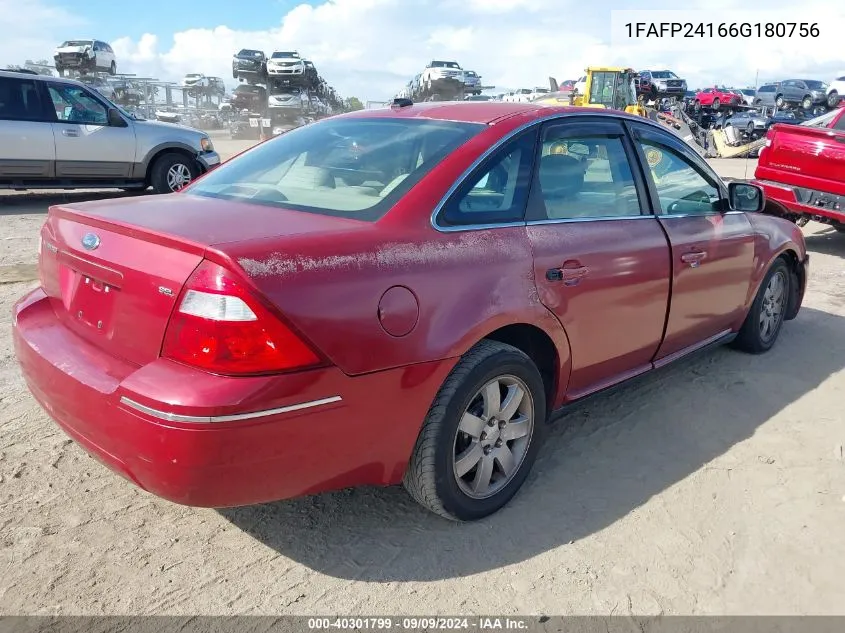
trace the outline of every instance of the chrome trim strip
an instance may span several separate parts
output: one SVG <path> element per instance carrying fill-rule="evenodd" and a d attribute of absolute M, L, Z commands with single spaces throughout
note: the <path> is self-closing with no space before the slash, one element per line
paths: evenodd
<path fill-rule="evenodd" d="M 614 216 L 582 217 L 574 218 L 543 219 L 539 220 L 532 220 L 525 223 L 528 226 L 553 224 L 576 223 L 599 221 L 624 220 L 638 220 L 649 219 L 654 220 L 661 216 L 657 216 L 653 214 L 646 214 L 648 215 Z"/>
<path fill-rule="evenodd" d="M 321 406 L 341 401 L 342 397 L 338 395 L 322 399 L 266 410 L 240 414 L 216 416 L 191 416 L 162 411 L 143 405 L 125 396 L 120 397 L 121 403 L 150 416 L 167 421 L 194 423 L 216 423 L 247 420 L 276 415 Z"/>
<path fill-rule="evenodd" d="M 535 125 L 539 126 L 547 122 L 559 119 L 604 116 L 593 112 L 582 112 L 556 112 L 546 116 L 539 117 L 512 130 L 498 140 L 486 150 L 458 177 L 438 203 L 430 217 L 430 224 L 436 231 L 444 233 L 523 226 L 531 224 L 560 223 L 557 221 L 538 220 L 489 224 L 470 224 L 444 227 L 438 224 L 436 219 L 448 200 L 478 166 L 496 150 L 519 134 Z M 619 120 L 632 121 L 672 134 L 663 126 L 649 119 L 621 112 L 614 112 L 613 118 Z M 709 172 L 716 176 L 717 180 L 726 188 L 723 180 L 706 161 L 703 161 Z M 601 218 L 565 220 L 563 222 L 601 220 L 618 218 Z M 646 218 L 653 217 L 687 217 L 657 214 L 638 216 Z M 678 142 L 685 143 L 682 138 L 677 137 Z M 626 216 L 633 218 L 637 216 Z"/>

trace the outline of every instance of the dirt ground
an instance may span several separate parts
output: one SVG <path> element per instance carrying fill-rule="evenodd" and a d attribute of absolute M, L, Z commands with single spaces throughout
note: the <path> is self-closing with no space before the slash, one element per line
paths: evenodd
<path fill-rule="evenodd" d="M 842 581 L 845 526 L 845 236 L 811 223 L 805 230 L 813 261 L 809 289 L 799 319 L 787 324 L 774 351 L 761 357 L 721 349 L 684 362 L 619 391 L 582 404 L 556 424 L 524 489 L 504 511 L 476 525 L 451 524 L 419 508 L 400 488 L 356 490 L 261 506 L 220 511 L 182 507 L 146 495 L 90 458 L 51 422 L 26 391 L 13 357 L 10 335 L 12 303 L 30 287 L 38 232 L 47 205 L 65 199 L 90 199 L 91 194 L 0 194 L 0 281 L 31 280 L 0 284 L 0 613 L 5 614 L 579 614 L 845 614 L 845 588 Z M 715 166 L 725 176 L 744 177 L 746 162 L 721 161 Z M 217 142 L 226 155 L 246 144 Z"/>

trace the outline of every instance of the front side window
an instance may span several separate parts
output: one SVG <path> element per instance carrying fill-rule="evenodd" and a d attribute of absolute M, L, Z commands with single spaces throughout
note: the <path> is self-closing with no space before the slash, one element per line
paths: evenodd
<path fill-rule="evenodd" d="M 531 206 L 530 219 L 549 219 L 554 220 L 586 218 L 628 217 L 641 215 L 639 196 L 623 141 L 624 131 L 619 125 L 575 125 L 561 124 L 549 128 L 545 131 L 537 172 L 537 187 Z"/>
<path fill-rule="evenodd" d="M 638 142 L 643 153 L 658 197 L 661 210 L 664 214 L 695 215 L 711 214 L 721 209 L 721 195 L 719 187 L 690 161 L 679 152 L 661 143 L 641 138 Z"/>
<path fill-rule="evenodd" d="M 62 122 L 97 125 L 107 125 L 108 121 L 106 107 L 81 87 L 70 85 L 54 84 L 48 87 L 58 121 Z"/>
<path fill-rule="evenodd" d="M 10 120 L 35 121 L 44 119 L 44 111 L 37 83 L 31 80 L 0 78 L 0 120 Z"/>
<path fill-rule="evenodd" d="M 233 200 L 368 221 L 377 221 L 415 184 L 437 164 L 461 145 L 485 128 L 485 125 L 409 118 L 355 119 L 328 120 L 299 128 L 261 145 L 224 164 L 184 191 L 191 195 Z"/>

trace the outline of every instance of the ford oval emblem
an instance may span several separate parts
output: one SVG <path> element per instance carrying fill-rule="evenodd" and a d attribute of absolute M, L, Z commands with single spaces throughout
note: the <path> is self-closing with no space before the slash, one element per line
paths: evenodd
<path fill-rule="evenodd" d="M 93 233 L 88 233 L 83 236 L 81 243 L 83 247 L 88 250 L 93 250 L 97 248 L 100 244 L 100 240 L 99 236 Z"/>

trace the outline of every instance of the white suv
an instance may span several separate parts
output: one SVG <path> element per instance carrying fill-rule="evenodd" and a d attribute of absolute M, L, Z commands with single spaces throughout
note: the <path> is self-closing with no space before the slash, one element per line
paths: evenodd
<path fill-rule="evenodd" d="M 463 82 L 463 70 L 457 62 L 453 61 L 443 61 L 433 60 L 425 68 L 421 76 L 421 85 L 427 90 L 431 90 L 433 82 L 445 79 L 454 79 Z"/>
<path fill-rule="evenodd" d="M 268 76 L 272 77 L 296 79 L 303 79 L 305 72 L 305 64 L 297 51 L 275 51 L 267 61 L 266 67 Z"/>
<path fill-rule="evenodd" d="M 827 105 L 832 108 L 837 107 L 841 99 L 845 98 L 845 76 L 841 76 L 831 81 L 827 89 Z"/>
<path fill-rule="evenodd" d="M 76 70 L 82 73 L 102 71 L 112 74 L 116 74 L 116 58 L 113 50 L 107 42 L 91 39 L 67 40 L 57 48 L 54 55 L 55 66 L 60 76 L 63 76 L 66 70 Z"/>
<path fill-rule="evenodd" d="M 169 193 L 179 190 L 193 179 L 217 166 L 221 161 L 206 133 L 183 126 L 149 121 L 122 110 L 93 89 L 81 82 L 50 76 L 0 70 L 0 189 L 39 189 L 106 188 L 145 189 L 151 186 L 157 193 Z"/>

